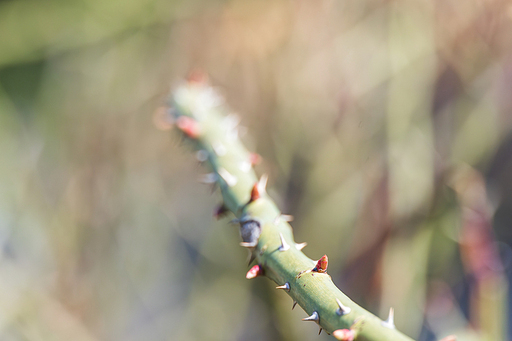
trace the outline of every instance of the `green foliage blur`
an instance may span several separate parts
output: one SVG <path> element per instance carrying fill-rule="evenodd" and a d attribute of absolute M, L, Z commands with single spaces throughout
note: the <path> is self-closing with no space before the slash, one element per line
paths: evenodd
<path fill-rule="evenodd" d="M 159 130 L 154 118 L 171 90 L 192 70 L 204 70 L 248 129 L 243 142 L 265 160 L 256 171 L 270 173 L 269 192 L 286 214 L 294 214 L 295 240 L 309 242 L 304 252 L 313 259 L 329 255 L 329 272 L 336 284 L 352 299 L 384 320 L 390 307 L 394 307 L 396 327 L 418 340 L 436 340 L 453 333 L 461 340 L 506 340 L 511 332 L 509 281 L 512 269 L 512 3 L 501 0 L 395 0 L 260 0 L 205 1 L 193 0 L 0 0 L 0 340 L 287 340 L 334 339 L 324 334 L 317 338 L 317 325 L 299 321 L 307 315 L 299 308 L 291 311 L 292 300 L 265 278 L 245 280 L 247 251 L 239 246 L 238 228 L 229 224 L 230 216 L 215 222 L 211 215 L 221 196 L 196 180 L 204 171 L 174 132 Z"/>

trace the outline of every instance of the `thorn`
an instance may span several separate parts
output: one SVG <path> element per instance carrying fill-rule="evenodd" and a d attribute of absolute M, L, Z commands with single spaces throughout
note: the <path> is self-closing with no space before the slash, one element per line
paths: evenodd
<path fill-rule="evenodd" d="M 388 318 L 387 320 L 381 322 L 381 324 L 385 327 L 392 329 L 395 329 L 394 318 L 394 309 L 392 308 L 390 308 Z"/>
<path fill-rule="evenodd" d="M 267 174 L 263 174 L 260 179 L 253 187 L 251 191 L 251 196 L 249 202 L 252 202 L 260 198 L 266 191 L 266 185 L 268 180 L 268 176 Z"/>
<path fill-rule="evenodd" d="M 302 321 L 313 321 L 318 323 L 319 319 L 319 316 L 317 312 L 315 310 L 311 315 L 307 317 L 302 319 Z"/>
<path fill-rule="evenodd" d="M 187 80 L 189 83 L 193 83 L 204 84 L 208 83 L 208 76 L 206 73 L 199 69 L 197 69 L 190 72 L 187 78 Z"/>
<path fill-rule="evenodd" d="M 300 251 L 301 250 L 306 246 L 307 246 L 307 242 L 302 242 L 304 243 L 296 243 L 295 245 L 296 249 Z"/>
<path fill-rule="evenodd" d="M 259 154 L 255 153 L 251 153 L 249 157 L 249 160 L 252 166 L 257 165 L 261 163 L 262 159 L 262 158 Z"/>
<path fill-rule="evenodd" d="M 351 312 L 351 308 L 344 306 L 338 298 L 336 298 L 336 301 L 339 307 L 336 312 L 338 314 L 336 315 L 342 316 L 350 313 Z"/>
<path fill-rule="evenodd" d="M 219 219 L 228 212 L 228 209 L 222 204 L 223 205 L 219 205 L 214 211 L 214 212 L 213 216 L 217 219 Z"/>
<path fill-rule="evenodd" d="M 255 265 L 247 272 L 246 277 L 247 279 L 251 279 L 256 277 L 263 276 L 264 274 L 264 269 L 259 265 Z"/>
<path fill-rule="evenodd" d="M 324 273 L 327 271 L 328 263 L 328 257 L 325 255 L 324 254 L 318 261 L 316 265 L 312 270 L 314 272 Z"/>
<path fill-rule="evenodd" d="M 201 175 L 198 180 L 200 182 L 206 184 L 212 184 L 216 182 L 218 178 L 218 176 L 214 173 L 210 173 L 202 175 Z"/>
<path fill-rule="evenodd" d="M 196 153 L 196 158 L 199 162 L 203 162 L 207 160 L 208 158 L 208 152 L 205 150 L 198 150 Z"/>
<path fill-rule="evenodd" d="M 318 335 L 320 335 L 323 329 L 321 326 L 318 333 Z"/>
<path fill-rule="evenodd" d="M 214 151 L 217 156 L 222 156 L 226 155 L 227 150 L 225 146 L 221 143 L 219 142 L 215 142 L 211 144 Z"/>
<path fill-rule="evenodd" d="M 232 224 L 239 224 L 240 222 L 241 221 L 237 218 L 232 219 L 229 223 Z"/>
<path fill-rule="evenodd" d="M 251 266 L 249 265 L 254 261 L 256 257 L 255 253 L 251 252 L 250 251 L 250 256 L 248 261 L 247 266 Z"/>
<path fill-rule="evenodd" d="M 252 166 L 249 162 L 245 161 L 244 161 L 242 162 L 241 162 L 239 167 L 242 172 L 246 173 L 250 171 Z"/>
<path fill-rule="evenodd" d="M 281 246 L 277 249 L 282 252 L 283 251 L 287 251 L 290 247 L 286 242 L 282 234 L 283 233 L 279 233 L 281 242 Z"/>
<path fill-rule="evenodd" d="M 230 188 L 236 185 L 238 181 L 238 180 L 235 176 L 231 175 L 227 170 L 223 168 L 219 168 L 218 171 L 219 174 Z"/>
<path fill-rule="evenodd" d="M 337 340 L 344 341 L 353 341 L 355 337 L 355 331 L 351 329 L 337 329 L 339 330 L 335 330 L 332 334 Z"/>
<path fill-rule="evenodd" d="M 293 301 L 292 310 L 294 309 L 297 304 L 297 301 Z"/>
<path fill-rule="evenodd" d="M 289 222 L 293 221 L 294 217 L 291 215 L 282 214 L 281 217 L 281 219 L 287 222 Z"/>
<path fill-rule="evenodd" d="M 257 246 L 257 242 L 240 242 L 240 246 L 242 246 L 248 248 L 253 248 Z"/>
<path fill-rule="evenodd" d="M 290 286 L 288 282 L 287 281 L 284 285 L 278 286 L 277 285 L 276 289 L 283 289 L 287 291 L 288 293 L 290 290 Z"/>
<path fill-rule="evenodd" d="M 200 135 L 200 128 L 198 122 L 194 119 L 190 117 L 186 116 L 181 116 L 176 120 L 176 124 L 179 129 L 186 135 L 190 138 L 194 139 L 199 137 Z"/>

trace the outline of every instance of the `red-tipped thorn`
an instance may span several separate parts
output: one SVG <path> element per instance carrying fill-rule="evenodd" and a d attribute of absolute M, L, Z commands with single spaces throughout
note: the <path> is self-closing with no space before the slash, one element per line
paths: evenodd
<path fill-rule="evenodd" d="M 278 286 L 277 285 L 276 289 L 281 289 L 285 290 L 289 292 L 290 290 L 290 286 L 288 282 L 287 281 L 284 285 Z"/>
<path fill-rule="evenodd" d="M 255 153 L 251 153 L 249 157 L 250 162 L 253 166 L 256 165 L 260 164 L 262 160 L 262 158 L 259 154 Z"/>
<path fill-rule="evenodd" d="M 251 191 L 250 201 L 248 202 L 252 202 L 260 198 L 266 191 L 266 186 L 268 178 L 269 177 L 265 174 L 264 174 L 257 183 L 255 183 Z"/>
<path fill-rule="evenodd" d="M 337 340 L 344 341 L 353 341 L 355 337 L 355 331 L 351 329 L 337 329 L 339 330 L 335 330 L 332 334 Z"/>
<path fill-rule="evenodd" d="M 194 139 L 199 137 L 200 135 L 200 127 L 197 121 L 194 119 L 190 117 L 186 116 L 181 116 L 176 120 L 176 124 L 179 129 L 186 135 L 190 138 Z"/>
<path fill-rule="evenodd" d="M 247 279 L 251 279 L 256 277 L 263 276 L 264 274 L 264 269 L 259 265 L 255 265 L 247 272 L 246 277 Z"/>
<path fill-rule="evenodd" d="M 324 254 L 318 261 L 316 265 L 312 270 L 314 272 L 324 273 L 327 271 L 328 263 L 328 257 L 325 255 Z"/>
<path fill-rule="evenodd" d="M 217 219 L 219 219 L 228 212 L 228 209 L 223 205 L 219 205 L 214 211 L 214 217 Z"/>

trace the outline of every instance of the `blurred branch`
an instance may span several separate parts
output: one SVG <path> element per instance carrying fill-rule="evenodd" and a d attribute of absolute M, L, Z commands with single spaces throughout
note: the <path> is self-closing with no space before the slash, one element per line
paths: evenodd
<path fill-rule="evenodd" d="M 290 217 L 282 215 L 271 198 L 265 193 L 266 175 L 259 182 L 252 167 L 260 158 L 248 152 L 239 140 L 237 132 L 237 118 L 232 115 L 224 116 L 223 100 L 207 83 L 203 75 L 195 75 L 188 82 L 177 89 L 171 98 L 173 119 L 176 125 L 197 151 L 197 159 L 213 171 L 202 177 L 202 181 L 220 187 L 224 202 L 216 212 L 216 216 L 229 211 L 235 214 L 240 225 L 241 245 L 248 248 L 257 264 L 250 269 L 245 277 L 252 278 L 265 275 L 278 284 L 277 289 L 282 289 L 290 295 L 294 301 L 293 307 L 298 303 L 310 316 L 302 320 L 314 322 L 340 340 L 383 340 L 408 341 L 413 340 L 395 329 L 392 308 L 386 321 L 381 320 L 352 301 L 336 287 L 331 278 L 327 273 L 327 256 L 323 256 L 316 264 L 301 251 L 305 244 L 295 244 L 291 227 L 288 223 Z"/>

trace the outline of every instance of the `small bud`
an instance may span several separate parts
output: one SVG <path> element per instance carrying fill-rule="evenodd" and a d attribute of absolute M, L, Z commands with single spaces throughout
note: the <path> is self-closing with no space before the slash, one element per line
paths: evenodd
<path fill-rule="evenodd" d="M 219 205 L 214 211 L 214 214 L 213 214 L 216 219 L 219 219 L 228 212 L 228 209 L 222 204 L 223 205 Z"/>
<path fill-rule="evenodd" d="M 314 272 L 324 273 L 327 271 L 328 261 L 328 257 L 325 255 L 318 260 L 318 261 L 316 265 L 312 270 Z"/>
<path fill-rule="evenodd" d="M 199 137 L 200 135 L 200 128 L 198 122 L 194 119 L 190 117 L 186 116 L 180 116 L 176 121 L 177 126 L 183 133 L 189 137 L 194 139 Z"/>
<path fill-rule="evenodd" d="M 288 282 L 287 281 L 284 285 L 278 286 L 277 285 L 276 289 L 283 289 L 289 292 L 290 290 L 290 286 Z"/>
<path fill-rule="evenodd" d="M 355 337 L 355 331 L 351 329 L 337 329 L 339 330 L 335 330 L 332 334 L 337 340 L 344 341 L 353 341 Z"/>
<path fill-rule="evenodd" d="M 246 277 L 247 279 L 251 279 L 259 276 L 263 276 L 264 274 L 264 269 L 259 265 L 255 265 L 247 272 Z"/>
<path fill-rule="evenodd" d="M 311 315 L 307 317 L 302 319 L 302 321 L 310 321 L 317 322 L 317 324 L 319 320 L 319 316 L 317 312 L 315 310 Z"/>
<path fill-rule="evenodd" d="M 260 164 L 262 159 L 260 155 L 256 153 L 251 153 L 249 157 L 250 162 L 253 166 L 256 165 Z"/>

